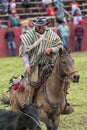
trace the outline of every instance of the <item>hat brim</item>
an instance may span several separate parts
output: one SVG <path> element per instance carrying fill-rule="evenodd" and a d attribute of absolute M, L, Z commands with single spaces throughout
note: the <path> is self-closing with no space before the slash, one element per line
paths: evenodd
<path fill-rule="evenodd" d="M 40 24 L 36 23 L 33 19 L 33 23 L 32 21 L 33 25 L 38 26 L 44 26 L 49 24 L 50 22 L 49 21 L 44 23 L 38 23 Z"/>

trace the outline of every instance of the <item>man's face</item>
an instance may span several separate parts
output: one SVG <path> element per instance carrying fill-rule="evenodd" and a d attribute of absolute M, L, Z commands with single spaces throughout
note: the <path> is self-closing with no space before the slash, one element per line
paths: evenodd
<path fill-rule="evenodd" d="M 45 32 L 46 28 L 46 26 L 36 26 L 36 30 L 38 33 L 43 34 Z"/>

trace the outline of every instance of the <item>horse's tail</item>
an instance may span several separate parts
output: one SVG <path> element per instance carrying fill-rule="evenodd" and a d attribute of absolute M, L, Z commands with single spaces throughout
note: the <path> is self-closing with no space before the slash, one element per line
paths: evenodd
<path fill-rule="evenodd" d="M 9 105 L 10 103 L 10 98 L 8 96 L 4 95 L 0 98 L 0 102 L 5 105 Z"/>

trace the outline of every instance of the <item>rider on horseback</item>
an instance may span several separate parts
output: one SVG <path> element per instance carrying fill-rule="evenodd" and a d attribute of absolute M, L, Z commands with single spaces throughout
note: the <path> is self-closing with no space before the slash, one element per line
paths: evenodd
<path fill-rule="evenodd" d="M 48 63 L 54 64 L 54 60 L 55 61 L 54 59 L 53 61 L 55 55 L 52 55 L 49 53 L 53 52 L 55 54 L 57 51 L 58 53 L 59 48 L 63 48 L 63 44 L 61 40 L 60 39 L 60 38 L 56 33 L 51 30 L 45 27 L 50 23 L 46 20 L 48 19 L 42 18 L 35 18 L 37 19 L 33 21 L 33 24 L 36 26 L 32 29 L 30 30 L 28 30 L 21 35 L 21 41 L 22 41 L 20 46 L 19 53 L 22 58 L 25 68 L 27 74 L 28 72 L 29 77 L 31 90 L 30 94 L 30 98 L 29 102 L 33 102 L 32 101 L 34 90 L 35 83 L 39 82 L 38 81 L 39 71 L 39 67 L 40 67 L 44 68 L 42 67 L 47 64 L 46 63 L 50 64 Z M 73 109 L 67 102 L 66 100 L 66 104 L 63 114 L 68 114 L 73 112 Z M 34 71 L 32 71 L 33 67 L 32 68 L 34 61 L 35 63 L 35 59 L 36 61 L 38 57 L 41 53 L 44 53 L 43 57 L 41 57 L 39 61 L 35 67 L 34 66 Z M 48 55 L 50 54 L 51 56 L 52 61 L 48 61 L 47 57 L 45 56 Z M 64 90 L 65 92 L 65 96 L 67 92 Z M 66 96 L 65 97 L 66 99 Z"/>

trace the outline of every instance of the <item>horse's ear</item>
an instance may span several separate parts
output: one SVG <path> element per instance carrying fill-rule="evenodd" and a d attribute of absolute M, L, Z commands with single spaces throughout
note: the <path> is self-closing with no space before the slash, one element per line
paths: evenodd
<path fill-rule="evenodd" d="M 59 48 L 59 54 L 60 56 L 63 52 L 63 48 Z"/>
<path fill-rule="evenodd" d="M 24 77 L 22 74 L 21 76 L 22 80 Z"/>

